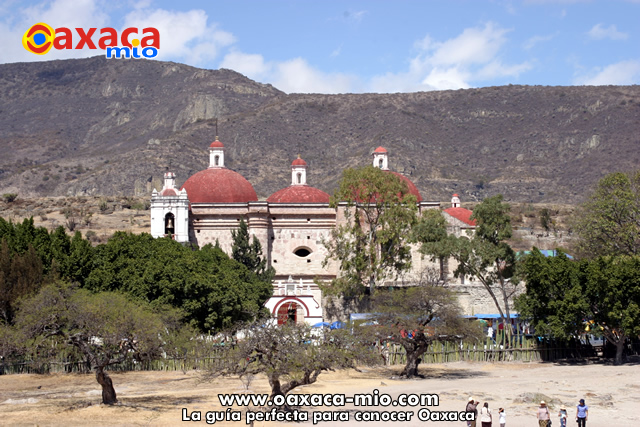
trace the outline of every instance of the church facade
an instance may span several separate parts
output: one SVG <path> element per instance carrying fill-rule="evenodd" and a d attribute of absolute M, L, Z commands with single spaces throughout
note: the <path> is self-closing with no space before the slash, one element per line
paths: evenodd
<path fill-rule="evenodd" d="M 330 281 L 339 274 L 335 260 L 322 265 L 328 253 L 323 242 L 330 237 L 331 231 L 343 217 L 343 207 L 333 208 L 329 206 L 330 196 L 307 182 L 307 163 L 299 157 L 291 163 L 291 184 L 270 195 L 266 200 L 260 201 L 252 185 L 238 173 L 225 167 L 224 145 L 217 139 L 209 145 L 209 167 L 189 177 L 180 188 L 176 188 L 176 176 L 171 172 L 165 173 L 163 189 L 153 191 L 151 201 L 151 234 L 155 237 L 169 236 L 182 243 L 192 242 L 200 246 L 218 243 L 225 252 L 231 253 L 232 240 L 231 231 L 236 229 L 241 219 L 247 223 L 249 233 L 259 240 L 268 263 L 275 269 L 274 294 L 265 305 L 279 322 L 291 320 L 313 324 L 326 320 L 323 312 L 322 293 L 314 280 Z M 386 148 L 379 147 L 372 152 L 373 166 L 395 175 L 406 182 L 410 192 L 417 197 L 419 213 L 427 209 L 440 209 L 440 202 L 424 201 L 417 187 L 406 177 L 389 169 L 389 157 Z M 471 211 L 461 207 L 457 193 L 452 199 L 452 207 L 442 211 L 449 225 L 450 232 L 460 236 L 476 226 L 470 219 Z M 417 275 L 426 268 L 437 266 L 418 254 L 417 248 L 412 249 L 412 270 L 409 274 Z M 478 309 L 473 307 L 473 297 L 465 304 L 465 292 L 460 288 L 461 305 L 469 314 Z M 455 279 L 449 271 L 449 283 L 464 285 L 464 280 Z"/>

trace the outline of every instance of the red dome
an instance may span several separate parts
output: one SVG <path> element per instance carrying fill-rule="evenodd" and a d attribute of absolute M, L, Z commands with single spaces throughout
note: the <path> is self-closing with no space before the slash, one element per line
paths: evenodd
<path fill-rule="evenodd" d="M 294 160 L 291 165 L 294 166 L 307 166 L 307 164 L 303 159 L 299 158 L 298 158 Z"/>
<path fill-rule="evenodd" d="M 397 172 L 391 171 L 387 171 L 385 172 L 391 173 L 397 176 L 405 182 L 406 182 L 410 194 L 414 195 L 417 199 L 417 202 L 421 202 L 423 200 L 421 196 L 419 191 L 415 185 L 410 179 L 403 175 Z"/>
<path fill-rule="evenodd" d="M 267 202 L 274 203 L 329 203 L 330 197 L 327 193 L 313 187 L 306 185 L 292 185 L 276 192 L 267 198 Z"/>
<path fill-rule="evenodd" d="M 219 141 L 217 139 L 211 143 L 209 147 L 212 148 L 224 148 L 224 147 L 223 143 Z"/>
<path fill-rule="evenodd" d="M 387 151 L 384 147 L 380 146 L 374 150 L 374 153 L 387 153 Z"/>
<path fill-rule="evenodd" d="M 226 168 L 209 168 L 192 175 L 184 184 L 181 189 L 186 189 L 190 203 L 244 203 L 258 200 L 255 190 L 249 182 L 238 173 Z"/>
<path fill-rule="evenodd" d="M 457 194 L 453 194 L 453 197 L 459 197 L 459 195 Z"/>
<path fill-rule="evenodd" d="M 166 188 L 160 192 L 160 196 L 177 196 L 177 194 L 175 190 L 171 188 Z"/>

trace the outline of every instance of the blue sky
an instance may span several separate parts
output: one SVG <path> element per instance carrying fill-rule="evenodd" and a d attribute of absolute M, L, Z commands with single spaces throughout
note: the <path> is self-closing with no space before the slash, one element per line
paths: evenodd
<path fill-rule="evenodd" d="M 210 69 L 231 68 L 261 83 L 269 83 L 288 93 L 321 93 L 406 92 L 492 86 L 512 84 L 565 86 L 570 85 L 627 85 L 640 83 L 640 0 L 535 0 L 513 1 L 452 0 L 448 1 L 406 0 L 384 1 L 293 0 L 127 1 L 109 0 L 57 0 L 49 2 L 0 0 L 0 63 L 47 60 L 95 56 L 103 52 L 89 49 L 62 51 L 53 49 L 45 55 L 33 55 L 21 46 L 22 35 L 34 23 L 45 22 L 52 27 L 117 28 L 154 26 L 160 30 L 162 44 L 157 58 Z"/>

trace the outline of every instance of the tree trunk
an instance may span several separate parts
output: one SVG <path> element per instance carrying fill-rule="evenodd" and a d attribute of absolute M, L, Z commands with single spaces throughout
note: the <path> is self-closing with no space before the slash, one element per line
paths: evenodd
<path fill-rule="evenodd" d="M 273 374 L 269 376 L 269 383 L 271 387 L 271 392 L 270 399 L 273 400 L 273 398 L 277 395 L 284 395 L 281 388 L 281 383 L 279 377 L 279 375 L 275 374 Z"/>
<path fill-rule="evenodd" d="M 400 375 L 409 378 L 413 378 L 418 376 L 418 367 L 420 359 L 418 351 L 407 351 L 407 362 L 403 371 Z"/>
<path fill-rule="evenodd" d="M 112 381 L 108 374 L 104 372 L 102 367 L 98 367 L 96 370 L 96 378 L 97 382 L 101 385 L 102 389 L 102 404 L 110 405 L 117 403 L 116 392 L 113 386 Z"/>
<path fill-rule="evenodd" d="M 618 340 L 615 344 L 616 345 L 616 349 L 615 364 L 619 365 L 623 363 L 623 356 L 624 346 L 626 339 L 625 335 L 621 335 Z"/>

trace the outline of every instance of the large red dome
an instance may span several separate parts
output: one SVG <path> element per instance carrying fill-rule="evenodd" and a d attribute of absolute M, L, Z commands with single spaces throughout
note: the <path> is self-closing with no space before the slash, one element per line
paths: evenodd
<path fill-rule="evenodd" d="M 330 197 L 327 193 L 313 187 L 306 185 L 292 185 L 276 192 L 267 198 L 267 202 L 274 203 L 329 203 Z"/>
<path fill-rule="evenodd" d="M 397 176 L 401 179 L 407 184 L 409 192 L 417 198 L 417 202 L 421 202 L 423 200 L 421 196 L 419 191 L 415 185 L 410 179 L 403 175 L 399 173 L 392 171 L 385 171 L 391 173 Z"/>
<path fill-rule="evenodd" d="M 226 168 L 208 168 L 193 175 L 183 184 L 182 188 L 186 189 L 190 203 L 244 203 L 258 200 L 256 192 L 250 183 L 238 173 Z"/>

